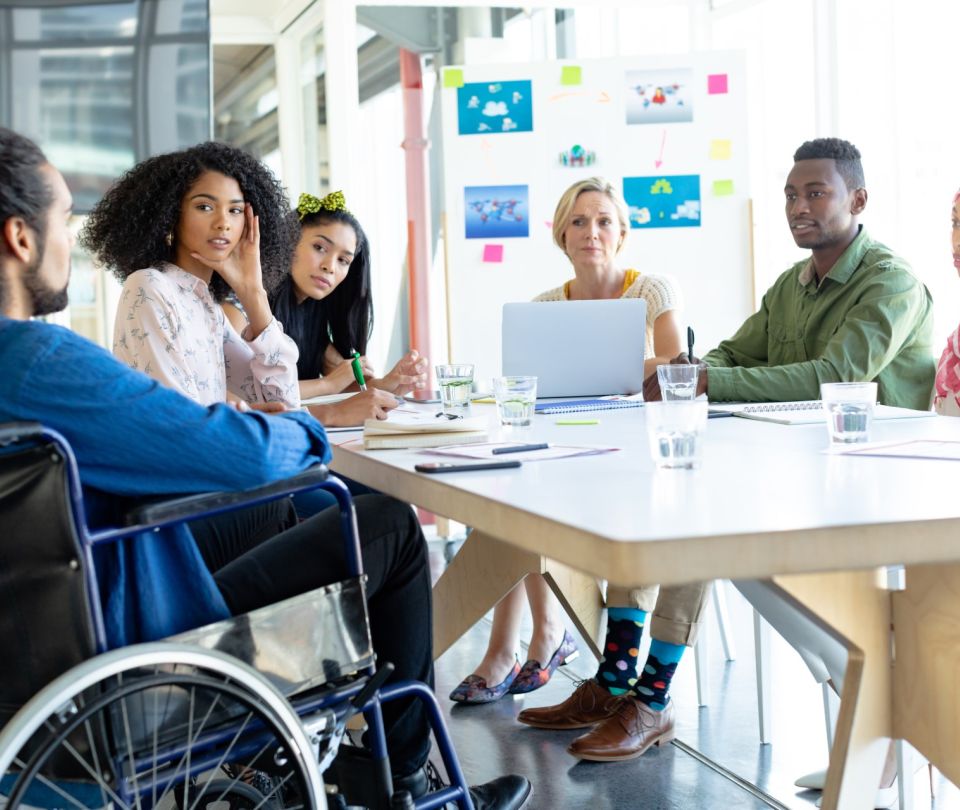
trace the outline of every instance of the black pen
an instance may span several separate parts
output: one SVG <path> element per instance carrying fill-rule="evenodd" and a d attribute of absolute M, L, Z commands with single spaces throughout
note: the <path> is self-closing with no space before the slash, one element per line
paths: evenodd
<path fill-rule="evenodd" d="M 511 453 L 532 451 L 544 449 L 549 449 L 549 443 L 537 443 L 535 444 L 529 444 L 495 448 L 490 452 L 494 455 L 497 455 Z"/>
<path fill-rule="evenodd" d="M 688 363 L 693 364 L 695 363 L 693 351 L 694 341 L 694 332 L 691 327 L 687 326 L 687 331 L 688 357 Z"/>

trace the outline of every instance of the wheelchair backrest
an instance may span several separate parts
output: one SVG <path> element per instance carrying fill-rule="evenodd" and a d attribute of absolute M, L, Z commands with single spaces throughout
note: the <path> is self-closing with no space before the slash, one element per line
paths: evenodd
<path fill-rule="evenodd" d="M 70 502 L 71 472 L 67 457 L 55 441 L 40 436 L 39 426 L 0 425 L 0 532 L 0 727 L 6 724 L 12 715 L 36 692 L 72 666 L 95 655 L 95 641 L 82 549 Z"/>

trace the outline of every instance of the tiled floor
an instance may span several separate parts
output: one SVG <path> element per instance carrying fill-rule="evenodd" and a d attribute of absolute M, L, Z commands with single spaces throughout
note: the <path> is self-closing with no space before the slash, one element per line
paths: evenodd
<path fill-rule="evenodd" d="M 458 706 L 444 698 L 483 656 L 489 625 L 485 619 L 436 662 L 437 688 L 465 771 L 472 782 L 481 782 L 507 772 L 522 773 L 532 780 L 534 791 L 528 810 L 560 808 L 637 808 L 641 810 L 712 808 L 783 808 L 811 810 L 819 793 L 799 790 L 792 783 L 799 775 L 825 766 L 827 749 L 821 690 L 792 649 L 774 634 L 772 649 L 773 696 L 772 744 L 760 745 L 758 732 L 752 614 L 746 602 L 727 584 L 732 627 L 737 653 L 736 661 L 724 662 L 717 627 L 711 612 L 705 634 L 710 680 L 706 707 L 697 707 L 693 654 L 688 651 L 677 672 L 672 691 L 678 712 L 678 741 L 674 744 L 654 749 L 635 761 L 604 764 L 579 762 L 567 754 L 564 748 L 579 732 L 550 732 L 523 727 L 513 719 L 524 706 L 552 705 L 568 696 L 577 678 L 592 676 L 597 662 L 587 653 L 557 674 L 547 686 L 525 697 L 509 697 L 487 706 Z M 935 773 L 935 800 L 931 800 L 927 768 L 916 773 L 914 809 L 953 810 L 960 808 L 960 791 Z M 435 568 L 443 565 L 440 553 L 434 555 Z"/>

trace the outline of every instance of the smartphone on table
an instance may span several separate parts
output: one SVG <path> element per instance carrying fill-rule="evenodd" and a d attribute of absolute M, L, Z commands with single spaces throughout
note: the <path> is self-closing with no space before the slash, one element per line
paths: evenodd
<path fill-rule="evenodd" d="M 516 460 L 509 461 L 450 462 L 424 462 L 415 464 L 414 469 L 419 472 L 431 474 L 480 470 L 487 470 L 517 468 L 521 466 L 521 462 Z"/>

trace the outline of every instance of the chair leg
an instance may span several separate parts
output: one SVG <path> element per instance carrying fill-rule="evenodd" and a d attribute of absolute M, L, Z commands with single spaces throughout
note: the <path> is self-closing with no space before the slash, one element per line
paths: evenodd
<path fill-rule="evenodd" d="M 832 749 L 834 740 L 834 733 L 839 705 L 839 697 L 828 682 L 822 683 L 822 693 L 828 750 Z"/>
<path fill-rule="evenodd" d="M 759 733 L 761 744 L 769 744 L 771 740 L 772 703 L 771 688 L 770 653 L 770 626 L 755 609 L 753 613 L 758 707 Z"/>
<path fill-rule="evenodd" d="M 714 584 L 712 591 L 715 612 L 720 632 L 721 643 L 723 648 L 725 661 L 736 661 L 736 654 L 735 643 L 731 631 L 731 625 L 727 608 L 726 593 L 727 580 L 717 580 Z"/>
<path fill-rule="evenodd" d="M 701 632 L 697 638 L 693 648 L 694 663 L 695 669 L 698 707 L 708 705 L 709 687 L 709 674 L 708 670 L 709 654 L 708 634 Z"/>
<path fill-rule="evenodd" d="M 916 763 L 912 748 L 902 740 L 898 739 L 894 741 L 897 766 L 899 810 L 912 810 L 915 784 L 914 776 Z"/>

